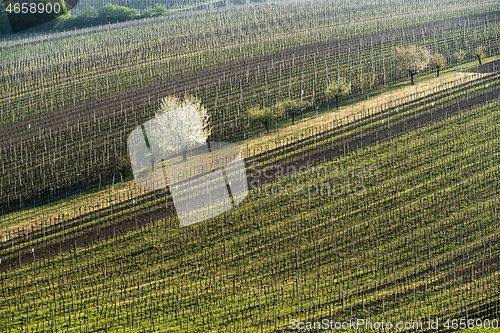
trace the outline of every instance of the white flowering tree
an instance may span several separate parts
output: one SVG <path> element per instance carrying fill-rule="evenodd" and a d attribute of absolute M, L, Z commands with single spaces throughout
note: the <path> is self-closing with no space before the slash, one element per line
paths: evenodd
<path fill-rule="evenodd" d="M 210 116 L 206 108 L 201 105 L 201 101 L 193 97 L 188 97 L 181 99 L 174 96 L 168 96 L 161 102 L 160 106 L 156 112 L 155 125 L 153 129 L 149 131 L 148 140 L 156 145 L 158 150 L 164 153 L 173 153 L 182 151 L 184 162 L 187 158 L 187 150 L 200 146 L 206 143 L 207 138 L 211 133 Z"/>
<path fill-rule="evenodd" d="M 414 85 L 414 75 L 420 72 L 425 69 L 428 65 L 431 58 L 431 53 L 424 47 L 420 47 L 411 45 L 405 48 L 400 47 L 396 47 L 394 58 L 396 65 L 399 71 L 406 73 L 410 76 L 411 80 L 411 85 Z"/>

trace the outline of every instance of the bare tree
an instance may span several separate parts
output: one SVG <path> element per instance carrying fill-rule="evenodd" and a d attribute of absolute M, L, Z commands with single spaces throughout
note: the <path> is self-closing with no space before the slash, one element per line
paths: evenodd
<path fill-rule="evenodd" d="M 344 78 L 340 77 L 335 81 L 330 83 L 327 87 L 326 93 L 327 93 L 328 98 L 330 98 L 335 99 L 337 110 L 339 107 L 339 102 L 341 98 L 348 96 L 351 91 L 351 85 Z"/>
<path fill-rule="evenodd" d="M 407 73 L 410 75 L 411 81 L 411 85 L 414 85 L 414 75 L 424 70 L 429 63 L 431 57 L 430 52 L 425 48 L 411 45 L 405 48 L 400 47 L 396 47 L 394 56 L 396 65 L 399 71 Z"/>
<path fill-rule="evenodd" d="M 479 46 L 474 50 L 473 55 L 474 57 L 478 59 L 480 66 L 482 63 L 482 59 L 485 58 L 485 47 L 483 46 Z"/>
<path fill-rule="evenodd" d="M 439 77 L 440 71 L 440 69 L 444 67 L 446 64 L 446 58 L 440 53 L 436 53 L 431 56 L 430 63 L 431 67 L 436 69 L 437 71 L 437 77 Z"/>

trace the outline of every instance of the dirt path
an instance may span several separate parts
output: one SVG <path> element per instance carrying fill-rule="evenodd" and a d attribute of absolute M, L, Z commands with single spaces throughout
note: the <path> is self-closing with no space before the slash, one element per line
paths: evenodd
<path fill-rule="evenodd" d="M 263 131 L 261 138 L 257 137 L 251 139 L 244 143 L 239 143 L 243 150 L 245 159 L 252 156 L 248 152 L 253 152 L 253 149 L 261 149 L 267 145 L 274 147 L 277 140 L 282 140 L 288 138 L 293 138 L 304 133 L 309 129 L 315 129 L 327 123 L 329 124 L 339 119 L 339 126 L 344 123 L 350 123 L 353 119 L 353 115 L 358 119 L 362 116 L 363 110 L 374 109 L 376 114 L 380 112 L 380 106 L 384 104 L 390 104 L 396 101 L 410 96 L 416 93 L 424 94 L 425 96 L 429 96 L 435 93 L 449 88 L 449 85 L 456 85 L 472 81 L 480 77 L 477 73 L 456 72 L 442 75 L 438 78 L 432 78 L 416 83 L 414 86 L 408 85 L 400 89 L 388 91 L 373 96 L 369 96 L 368 100 L 361 101 L 353 104 L 340 107 L 338 111 L 333 108 L 331 111 L 310 119 L 302 121 L 297 121 L 295 125 L 267 134 Z"/>

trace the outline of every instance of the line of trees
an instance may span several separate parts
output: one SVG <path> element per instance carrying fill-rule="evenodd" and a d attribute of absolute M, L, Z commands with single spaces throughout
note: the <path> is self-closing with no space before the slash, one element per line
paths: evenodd
<path fill-rule="evenodd" d="M 58 19 L 57 23 L 55 25 L 55 29 L 61 29 L 82 28 L 112 23 L 129 21 L 136 19 L 154 17 L 168 15 L 173 12 L 160 4 L 156 4 L 154 8 L 150 8 L 141 14 L 139 10 L 122 6 L 110 4 L 107 4 L 97 11 L 92 7 L 85 8 L 78 16 L 71 16 L 70 13 Z"/>
<path fill-rule="evenodd" d="M 37 30 L 50 30 L 54 29 L 63 30 L 70 30 L 76 28 L 84 28 L 112 23 L 129 21 L 137 19 L 155 17 L 168 15 L 175 12 L 168 9 L 159 3 L 154 6 L 149 8 L 141 14 L 139 10 L 123 6 L 107 4 L 98 10 L 93 7 L 88 7 L 84 9 L 77 15 L 73 16 L 70 11 L 54 20 L 37 28 Z M 0 34 L 9 34 L 11 31 L 11 23 L 8 17 L 4 6 L 0 4 Z"/>
<path fill-rule="evenodd" d="M 288 99 L 271 106 L 267 107 L 253 106 L 249 111 L 249 115 L 251 119 L 258 122 L 266 127 L 267 133 L 269 133 L 269 127 L 273 122 L 282 117 L 287 115 L 292 118 L 292 126 L 295 122 L 295 117 L 296 117 L 304 112 L 308 109 L 312 107 L 311 102 L 302 100 Z"/>
<path fill-rule="evenodd" d="M 410 77 L 412 86 L 414 83 L 414 76 L 429 66 L 433 69 L 435 69 L 438 77 L 440 73 L 440 69 L 446 66 L 446 59 L 444 55 L 440 53 L 431 54 L 425 47 L 419 47 L 412 45 L 405 48 L 400 47 L 396 48 L 394 58 L 398 70 L 403 73 L 407 73 Z M 482 64 L 482 59 L 486 57 L 484 46 L 480 45 L 473 51 L 472 56 L 478 60 L 480 65 Z M 453 54 L 454 58 L 460 63 L 465 59 L 467 53 L 463 49 Z"/>
<path fill-rule="evenodd" d="M 423 71 L 429 66 L 436 71 L 436 77 L 439 77 L 440 69 L 446 66 L 446 57 L 440 53 L 436 53 L 432 54 L 427 48 L 418 46 L 411 45 L 407 47 L 397 47 L 394 54 L 394 58 L 398 71 L 409 74 L 411 85 L 414 85 L 414 76 Z M 265 126 L 268 134 L 270 124 L 285 116 L 292 118 L 292 125 L 294 124 L 296 116 L 302 113 L 312 106 L 311 102 L 293 99 L 287 99 L 272 106 L 262 107 L 257 105 L 250 108 L 248 114 L 251 119 Z M 326 95 L 329 100 L 335 101 L 336 107 L 338 110 L 340 101 L 351 95 L 352 91 L 352 85 L 357 86 L 362 93 L 370 92 L 374 85 L 375 79 L 375 74 L 370 71 L 363 73 L 359 73 L 351 83 L 345 77 L 337 77 L 335 81 L 330 81 L 326 88 Z M 485 48 L 479 45 L 472 54 L 481 64 L 481 60 L 485 57 Z M 466 52 L 461 50 L 453 55 L 459 63 L 465 58 Z"/>

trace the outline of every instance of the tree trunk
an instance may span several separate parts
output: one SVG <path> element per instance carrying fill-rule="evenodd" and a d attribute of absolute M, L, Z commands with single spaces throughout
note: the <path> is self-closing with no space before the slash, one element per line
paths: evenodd
<path fill-rule="evenodd" d="M 295 115 L 296 114 L 292 113 L 292 125 L 294 125 L 294 119 Z"/>
<path fill-rule="evenodd" d="M 336 96 L 336 107 L 338 111 L 339 108 L 339 96 Z"/>
<path fill-rule="evenodd" d="M 414 74 L 411 74 L 410 72 L 411 81 L 411 85 L 414 85 Z"/>
<path fill-rule="evenodd" d="M 482 58 L 478 56 L 477 59 L 478 57 L 479 65 L 482 65 L 481 59 Z"/>
<path fill-rule="evenodd" d="M 183 161 L 187 161 L 187 151 L 185 150 L 183 150 Z"/>
<path fill-rule="evenodd" d="M 437 77 L 439 77 L 440 71 L 439 67 L 438 69 L 437 67 Z"/>
<path fill-rule="evenodd" d="M 268 134 L 269 132 L 268 123 L 266 123 L 268 122 L 264 123 L 264 124 L 266 128 Z"/>

